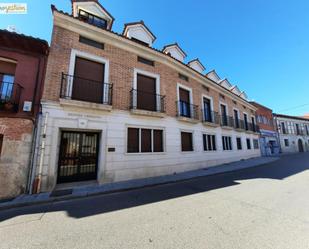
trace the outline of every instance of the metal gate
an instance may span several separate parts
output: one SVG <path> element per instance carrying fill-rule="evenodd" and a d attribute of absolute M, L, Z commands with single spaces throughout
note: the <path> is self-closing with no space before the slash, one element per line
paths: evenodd
<path fill-rule="evenodd" d="M 59 154 L 58 169 L 58 176 L 57 183 L 74 182 L 78 181 L 93 180 L 97 178 L 98 153 L 99 147 L 99 133 L 87 132 L 63 131 L 61 134 L 61 141 Z"/>

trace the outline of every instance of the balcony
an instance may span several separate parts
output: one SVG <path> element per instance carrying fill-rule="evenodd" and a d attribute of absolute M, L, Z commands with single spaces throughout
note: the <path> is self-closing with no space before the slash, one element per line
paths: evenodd
<path fill-rule="evenodd" d="M 206 110 L 202 109 L 201 114 L 202 112 L 202 121 L 204 125 L 209 126 L 216 127 L 220 125 L 220 117 L 218 113 L 219 112 L 210 111 L 210 112 Z"/>
<path fill-rule="evenodd" d="M 130 94 L 130 107 L 131 113 L 139 115 L 151 116 L 158 117 L 164 117 L 165 115 L 165 96 L 157 94 L 152 93 L 150 92 L 140 91 L 136 89 L 131 89 Z"/>
<path fill-rule="evenodd" d="M 232 117 L 225 115 L 221 115 L 220 118 L 220 123 L 223 128 L 229 129 L 233 129 L 235 124 L 234 125 L 234 121 L 233 117 Z"/>
<path fill-rule="evenodd" d="M 176 116 L 177 116 L 179 120 L 184 121 L 195 123 L 199 121 L 198 110 L 198 106 L 182 101 L 176 101 L 176 105 L 177 111 Z"/>
<path fill-rule="evenodd" d="M 0 81 L 0 111 L 3 112 L 18 112 L 20 100 L 21 92 L 23 88 L 18 84 L 17 83 L 7 82 L 2 81 L 1 83 Z"/>
<path fill-rule="evenodd" d="M 71 105 L 75 105 L 86 108 L 96 108 L 105 110 L 106 108 L 101 106 L 103 105 L 108 106 L 107 109 L 111 109 L 112 101 L 112 84 L 106 83 L 78 77 L 62 73 L 61 83 L 60 98 L 60 102 L 66 104 Z"/>

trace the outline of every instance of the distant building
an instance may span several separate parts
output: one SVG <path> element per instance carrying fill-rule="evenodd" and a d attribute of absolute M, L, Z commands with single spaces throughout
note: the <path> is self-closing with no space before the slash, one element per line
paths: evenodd
<path fill-rule="evenodd" d="M 260 104 L 255 102 L 251 102 L 252 106 L 253 105 L 257 108 L 256 115 L 256 122 L 260 129 L 260 146 L 261 152 L 263 156 L 278 155 L 280 151 L 280 143 L 278 138 L 278 134 L 275 127 L 274 123 L 273 114 L 272 110 Z"/>
<path fill-rule="evenodd" d="M 304 119 L 305 118 L 309 119 L 309 113 L 308 113 L 304 115 Z"/>
<path fill-rule="evenodd" d="M 309 120 L 305 118 L 285 115 L 281 114 L 274 114 L 275 123 L 277 128 L 280 140 L 281 147 L 282 153 L 289 153 L 302 152 L 309 151 Z"/>
<path fill-rule="evenodd" d="M 28 175 L 29 171 L 33 137 L 33 132 L 36 122 L 36 117 L 40 107 L 40 101 L 43 90 L 43 84 L 45 68 L 48 52 L 48 44 L 46 41 L 4 30 L 0 30 L 0 199 L 8 198 L 16 196 L 24 192 L 26 188 Z"/>

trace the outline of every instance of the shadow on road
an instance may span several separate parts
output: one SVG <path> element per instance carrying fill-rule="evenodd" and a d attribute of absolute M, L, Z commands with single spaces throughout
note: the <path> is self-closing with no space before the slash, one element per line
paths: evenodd
<path fill-rule="evenodd" d="M 253 168 L 246 169 L 234 172 L 216 175 L 197 178 L 181 182 L 150 187 L 118 193 L 102 195 L 75 200 L 59 202 L 55 203 L 42 205 L 34 207 L 28 207 L 3 211 L 0 214 L 0 222 L 21 215 L 49 212 L 65 211 L 69 217 L 80 218 L 139 206 L 190 195 L 221 188 L 230 187 L 239 184 L 237 181 L 241 180 L 263 178 L 282 180 L 287 177 L 297 174 L 309 169 L 309 153 L 284 156 L 279 160 L 269 164 Z"/>

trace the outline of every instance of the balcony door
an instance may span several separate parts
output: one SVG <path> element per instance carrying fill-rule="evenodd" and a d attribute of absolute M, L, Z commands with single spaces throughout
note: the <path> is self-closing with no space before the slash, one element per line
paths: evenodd
<path fill-rule="evenodd" d="M 221 111 L 222 125 L 226 126 L 228 125 L 227 116 L 227 109 L 225 105 L 222 104 L 220 105 Z"/>
<path fill-rule="evenodd" d="M 235 128 L 240 128 L 239 121 L 239 114 L 237 110 L 234 110 L 234 116 Z"/>
<path fill-rule="evenodd" d="M 179 111 L 180 116 L 188 117 L 189 118 L 191 117 L 190 100 L 190 91 L 186 90 L 182 88 L 179 88 Z"/>
<path fill-rule="evenodd" d="M 97 103 L 103 103 L 104 79 L 105 66 L 104 64 L 78 57 L 76 57 L 75 64 L 73 84 L 72 95 L 72 99 L 77 100 L 90 102 Z"/>
<path fill-rule="evenodd" d="M 204 97 L 203 100 L 204 116 L 204 120 L 207 122 L 213 122 L 212 117 L 211 103 L 210 99 Z"/>
<path fill-rule="evenodd" d="M 155 111 L 157 110 L 156 87 L 156 79 L 151 77 L 146 76 L 141 74 L 137 74 L 137 109 L 139 109 L 151 111 Z"/>

